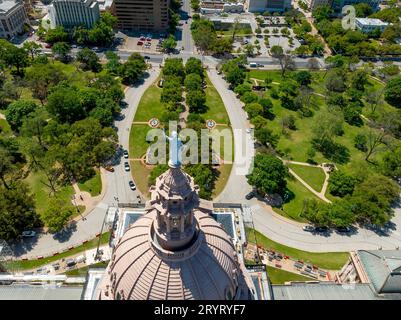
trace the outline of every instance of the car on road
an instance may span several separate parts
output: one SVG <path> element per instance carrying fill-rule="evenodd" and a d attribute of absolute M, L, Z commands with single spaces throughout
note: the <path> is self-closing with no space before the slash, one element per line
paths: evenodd
<path fill-rule="evenodd" d="M 71 267 L 76 265 L 76 263 L 75 259 L 70 259 L 66 260 L 66 265 L 67 267 Z"/>
<path fill-rule="evenodd" d="M 250 192 L 244 197 L 248 200 L 252 199 L 255 195 L 255 192 L 253 191 Z"/>
<path fill-rule="evenodd" d="M 147 37 L 146 40 L 147 41 L 151 41 L 153 39 L 151 37 Z"/>
<path fill-rule="evenodd" d="M 124 158 L 127 159 L 129 158 L 129 154 L 127 150 L 124 150 L 123 153 Z"/>
<path fill-rule="evenodd" d="M 315 228 L 315 232 L 321 233 L 325 233 L 329 231 L 329 228 L 326 226 L 320 226 Z"/>
<path fill-rule="evenodd" d="M 114 172 L 115 171 L 113 167 L 111 166 L 107 166 L 103 167 L 106 168 L 104 169 L 110 172 Z"/>
<path fill-rule="evenodd" d="M 124 167 L 125 171 L 130 171 L 130 167 L 128 162 L 124 162 Z"/>
<path fill-rule="evenodd" d="M 150 60 L 150 56 L 145 55 L 144 58 L 144 59 L 149 60 Z"/>
<path fill-rule="evenodd" d="M 143 42 L 142 41 L 138 41 L 137 44 L 137 45 L 141 45 L 139 46 L 143 45 Z"/>
<path fill-rule="evenodd" d="M 352 230 L 348 227 L 337 227 L 336 230 L 337 232 L 342 233 L 348 233 Z"/>
<path fill-rule="evenodd" d="M 129 186 L 131 190 L 135 191 L 136 190 L 136 186 L 134 182 L 133 181 L 129 181 Z"/>
<path fill-rule="evenodd" d="M 52 44 L 47 44 L 46 43 L 45 48 L 50 49 L 48 48 L 52 48 Z"/>
<path fill-rule="evenodd" d="M 22 237 L 25 238 L 31 238 L 36 236 L 36 232 L 31 230 L 27 231 L 23 231 L 22 233 Z"/>
<path fill-rule="evenodd" d="M 315 231 L 315 227 L 314 227 L 310 225 L 307 225 L 302 228 L 302 229 L 307 232 L 313 232 Z"/>

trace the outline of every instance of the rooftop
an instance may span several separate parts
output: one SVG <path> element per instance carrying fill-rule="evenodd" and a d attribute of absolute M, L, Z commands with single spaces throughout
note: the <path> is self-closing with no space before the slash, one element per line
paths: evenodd
<path fill-rule="evenodd" d="M 363 25 L 377 26 L 381 26 L 388 25 L 390 24 L 379 19 L 371 18 L 356 18 L 356 21 Z"/>
<path fill-rule="evenodd" d="M 3 13 L 8 11 L 14 7 L 17 3 L 17 1 L 15 0 L 0 0 L 0 13 Z"/>
<path fill-rule="evenodd" d="M 62 286 L 60 287 L 48 285 L 40 285 L 18 284 L 14 284 L 12 285 L 0 285 L 0 300 L 80 300 L 83 288 L 79 286 Z"/>

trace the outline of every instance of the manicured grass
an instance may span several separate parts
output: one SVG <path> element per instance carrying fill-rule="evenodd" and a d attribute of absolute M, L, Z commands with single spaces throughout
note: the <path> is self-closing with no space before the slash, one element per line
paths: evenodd
<path fill-rule="evenodd" d="M 147 125 L 143 124 L 133 124 L 131 128 L 130 134 L 129 145 L 129 152 L 130 158 L 141 158 L 146 152 L 149 146 L 150 145 L 146 142 L 146 138 L 147 132 L 152 129 Z"/>
<path fill-rule="evenodd" d="M 78 185 L 81 191 L 85 191 L 90 193 L 92 197 L 93 196 L 96 196 L 100 194 L 102 189 L 102 185 L 100 172 L 99 169 L 95 169 L 96 172 L 95 176 L 83 183 L 78 183 Z"/>
<path fill-rule="evenodd" d="M 232 164 L 224 164 L 220 166 L 218 170 L 220 174 L 219 175 L 215 183 L 215 187 L 212 194 L 212 198 L 214 198 L 218 196 L 223 190 L 228 180 L 231 173 L 232 168 Z"/>
<path fill-rule="evenodd" d="M 26 178 L 26 182 L 30 185 L 34 198 L 36 205 L 36 209 L 39 214 L 43 213 L 47 207 L 50 196 L 50 188 L 43 183 L 47 183 L 47 180 L 45 176 L 42 172 L 38 171 L 39 172 L 33 172 Z M 58 186 L 56 196 L 60 199 L 65 203 L 72 206 L 71 197 L 74 193 L 73 187 L 70 185 L 59 187 Z"/>
<path fill-rule="evenodd" d="M 305 166 L 293 164 L 289 164 L 288 166 L 301 178 L 306 182 L 315 190 L 318 192 L 320 192 L 322 188 L 323 184 L 325 180 L 325 176 L 324 172 L 321 168 L 317 167 Z"/>
<path fill-rule="evenodd" d="M 239 28 L 241 29 L 237 29 L 235 34 L 237 35 L 235 36 L 252 35 L 253 35 L 252 29 L 250 28 Z M 228 36 L 232 36 L 233 32 L 233 30 L 221 30 L 217 31 L 217 34 L 220 35 Z"/>
<path fill-rule="evenodd" d="M 160 101 L 162 89 L 157 86 L 157 82 L 156 82 L 146 90 L 140 101 L 137 111 L 135 115 L 134 122 L 138 121 L 139 122 L 148 122 L 152 117 L 160 118 L 160 115 L 165 111 L 165 107 Z"/>
<path fill-rule="evenodd" d="M 272 284 L 284 284 L 285 282 L 294 281 L 314 281 L 314 279 L 307 277 L 283 270 L 278 269 L 270 266 L 266 266 L 266 269 L 270 280 Z"/>
<path fill-rule="evenodd" d="M 86 243 L 67 251 L 54 256 L 49 257 L 41 259 L 22 261 L 24 260 L 12 262 L 18 269 L 26 270 L 38 268 L 39 267 L 64 258 L 75 255 L 81 252 L 97 247 L 99 241 L 98 237 L 91 240 Z M 105 232 L 100 237 L 100 244 L 104 244 L 108 243 L 110 236 L 110 232 Z"/>
<path fill-rule="evenodd" d="M 0 119 L 0 133 L 6 135 L 13 133 L 11 131 L 11 130 L 10 126 L 6 120 L 4 119 Z"/>
<path fill-rule="evenodd" d="M 149 198 L 150 193 L 149 192 L 149 188 L 148 181 L 150 173 L 152 169 L 146 167 L 139 161 L 130 161 L 131 173 L 134 181 L 138 190 L 147 198 Z"/>
<path fill-rule="evenodd" d="M 302 185 L 299 181 L 294 178 L 287 178 L 287 188 L 292 192 L 294 197 L 288 202 L 284 204 L 282 209 L 280 208 L 273 208 L 274 211 L 284 216 L 300 222 L 307 222 L 301 215 L 303 211 L 304 205 L 304 201 L 307 199 L 314 199 L 320 201 L 322 201 Z"/>
<path fill-rule="evenodd" d="M 349 254 L 348 252 L 315 253 L 306 251 L 300 250 L 280 244 L 268 238 L 259 232 L 250 228 L 246 228 L 247 238 L 248 242 L 253 243 L 256 237 L 257 244 L 262 246 L 267 249 L 272 249 L 283 254 L 287 255 L 292 258 L 301 260 L 307 263 L 311 264 L 316 265 L 321 268 L 329 270 L 340 270 L 347 261 Z"/>
<path fill-rule="evenodd" d="M 223 102 L 218 91 L 214 87 L 207 76 L 206 77 L 207 88 L 205 89 L 206 97 L 206 105 L 208 109 L 206 113 L 202 114 L 202 117 L 206 120 L 211 119 L 217 122 L 215 123 L 228 124 L 229 122 L 229 118 Z"/>

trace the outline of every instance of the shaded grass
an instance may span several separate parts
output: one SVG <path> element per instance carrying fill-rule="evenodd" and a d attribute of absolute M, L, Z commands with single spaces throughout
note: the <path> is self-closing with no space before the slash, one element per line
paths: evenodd
<path fill-rule="evenodd" d="M 100 171 L 99 169 L 95 169 L 96 174 L 90 179 L 88 180 L 83 183 L 78 183 L 78 185 L 81 191 L 85 191 L 90 193 L 92 197 L 93 196 L 96 196 L 100 194 L 102 189 L 102 185 Z"/>
<path fill-rule="evenodd" d="M 228 180 L 231 173 L 232 168 L 232 164 L 224 164 L 220 166 L 218 170 L 220 174 L 219 175 L 215 182 L 215 186 L 212 194 L 212 198 L 214 198 L 218 196 L 223 190 Z"/>
<path fill-rule="evenodd" d="M 147 122 L 154 117 L 160 119 L 160 115 L 165 111 L 165 107 L 160 101 L 162 89 L 157 86 L 156 82 L 148 88 L 143 95 L 138 106 L 135 116 L 134 121 L 143 121 Z"/>
<path fill-rule="evenodd" d="M 307 277 L 283 270 L 278 269 L 270 266 L 266 266 L 266 269 L 270 280 L 272 284 L 284 284 L 285 282 L 294 281 L 314 281 L 314 279 Z"/>
<path fill-rule="evenodd" d="M 150 195 L 149 190 L 149 186 L 148 182 L 150 173 L 152 169 L 146 167 L 139 161 L 130 161 L 131 170 L 131 174 L 138 190 L 148 199 Z"/>
<path fill-rule="evenodd" d="M 348 252 L 315 253 L 306 251 L 300 250 L 280 244 L 268 238 L 259 232 L 250 228 L 246 228 L 247 237 L 248 243 L 254 243 L 255 235 L 256 237 L 257 244 L 267 249 L 272 249 L 290 257 L 296 259 L 298 259 L 311 264 L 316 265 L 321 268 L 329 270 L 339 270 L 347 261 L 349 254 Z"/>
<path fill-rule="evenodd" d="M 300 222 L 306 222 L 307 220 L 300 216 L 303 211 L 304 205 L 304 201 L 307 199 L 314 199 L 320 202 L 321 200 L 312 193 L 302 185 L 299 181 L 294 178 L 287 178 L 287 187 L 289 191 L 293 194 L 293 198 L 288 202 L 284 204 L 282 208 L 273 208 L 274 211 L 284 216 Z"/>
<path fill-rule="evenodd" d="M 17 268 L 25 270 L 33 269 L 67 257 L 71 256 L 90 249 L 97 247 L 99 242 L 99 238 L 94 238 L 86 243 L 67 251 L 54 256 L 49 257 L 41 259 L 31 260 L 12 262 Z M 110 236 L 110 232 L 105 232 L 100 237 L 100 244 L 104 244 L 108 243 Z"/>
<path fill-rule="evenodd" d="M 320 192 L 323 186 L 323 184 L 325 180 L 325 176 L 324 172 L 321 168 L 317 167 L 304 166 L 300 165 L 292 164 L 288 164 L 288 168 L 289 167 L 306 182 L 315 190 L 318 192 Z"/>

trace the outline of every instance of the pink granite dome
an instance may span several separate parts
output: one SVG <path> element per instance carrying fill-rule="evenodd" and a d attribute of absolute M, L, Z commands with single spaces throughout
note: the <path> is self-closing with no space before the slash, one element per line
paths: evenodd
<path fill-rule="evenodd" d="M 125 233 L 116 247 L 111 260 L 100 297 L 102 299 L 133 299 L 138 300 L 153 299 L 206 299 L 215 300 L 234 299 L 238 294 L 238 282 L 241 275 L 232 241 L 222 227 L 209 215 L 195 210 L 195 216 L 197 223 L 197 229 L 194 239 L 189 247 L 181 251 L 169 251 L 160 247 L 155 240 L 153 226 L 156 216 L 156 211 L 147 214 L 135 222 Z"/>

